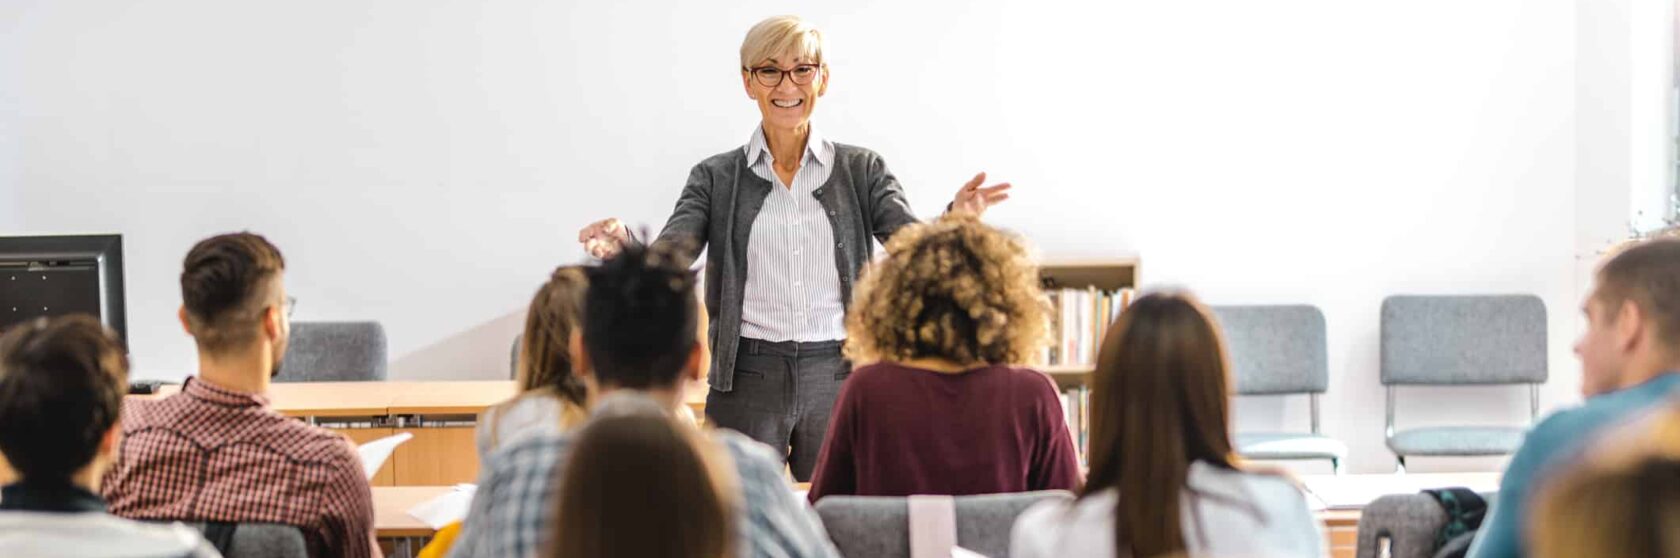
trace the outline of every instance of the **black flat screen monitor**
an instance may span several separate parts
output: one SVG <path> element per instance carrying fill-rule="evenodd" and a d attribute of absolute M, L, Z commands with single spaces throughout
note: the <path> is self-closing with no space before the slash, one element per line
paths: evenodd
<path fill-rule="evenodd" d="M 71 236 L 26 236 L 0 237 L 0 331 L 38 317 L 49 317 L 80 313 L 92 315 L 114 331 L 126 344 L 126 326 L 121 235 L 75 235 Z"/>

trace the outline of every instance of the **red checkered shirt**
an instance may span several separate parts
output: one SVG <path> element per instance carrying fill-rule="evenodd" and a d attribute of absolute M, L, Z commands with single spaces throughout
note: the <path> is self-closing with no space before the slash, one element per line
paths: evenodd
<path fill-rule="evenodd" d="M 127 518 L 195 521 L 280 523 L 301 528 L 313 556 L 363 558 L 379 555 L 373 536 L 374 515 L 370 490 L 358 454 L 343 436 L 284 416 L 270 408 L 266 397 L 231 391 L 191 377 L 179 393 L 157 401 L 125 401 L 122 417 L 122 438 L 116 464 L 106 474 L 102 488 L 111 513 Z"/>

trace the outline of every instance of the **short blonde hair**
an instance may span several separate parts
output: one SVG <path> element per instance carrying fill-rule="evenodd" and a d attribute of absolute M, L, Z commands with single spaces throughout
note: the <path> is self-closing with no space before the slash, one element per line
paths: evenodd
<path fill-rule="evenodd" d="M 748 31 L 740 50 L 741 65 L 743 69 L 750 69 L 780 55 L 792 52 L 817 64 L 824 64 L 825 41 L 821 32 L 813 25 L 797 16 L 787 15 L 768 18 L 755 25 Z M 783 64 L 792 64 L 794 60 L 784 60 Z"/>
<path fill-rule="evenodd" d="M 952 212 L 931 223 L 910 225 L 900 230 L 885 244 L 889 256 L 867 269 L 857 282 L 852 307 L 847 317 L 846 355 L 855 362 L 902 361 L 935 356 L 964 364 L 1032 364 L 1048 340 L 1048 301 L 1039 285 L 1037 268 L 1020 238 L 986 225 L 970 214 Z"/>

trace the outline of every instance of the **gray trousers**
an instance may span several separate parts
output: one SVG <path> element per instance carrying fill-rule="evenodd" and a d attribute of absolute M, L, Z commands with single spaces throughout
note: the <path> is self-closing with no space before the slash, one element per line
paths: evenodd
<path fill-rule="evenodd" d="M 735 366 L 733 388 L 730 392 L 710 390 L 704 412 L 713 425 L 738 431 L 785 454 L 793 476 L 800 482 L 808 482 L 812 476 L 840 388 L 852 368 L 841 354 L 841 341 L 811 342 L 771 342 L 741 338 Z"/>

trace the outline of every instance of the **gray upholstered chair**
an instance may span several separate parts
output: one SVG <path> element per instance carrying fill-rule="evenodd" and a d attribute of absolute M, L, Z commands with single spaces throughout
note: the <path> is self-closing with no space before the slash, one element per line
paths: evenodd
<path fill-rule="evenodd" d="M 308 558 L 306 542 L 303 533 L 296 527 L 282 524 L 266 523 L 239 523 L 232 525 L 231 537 L 221 542 L 226 548 L 217 548 L 223 551 L 224 558 Z M 218 543 L 214 540 L 221 534 L 206 532 L 207 527 L 205 522 L 184 522 L 184 524 L 205 533 L 214 545 Z"/>
<path fill-rule="evenodd" d="M 1483 296 L 1393 296 L 1384 300 L 1381 311 L 1380 379 L 1386 390 L 1385 436 L 1388 447 L 1396 454 L 1399 468 L 1404 470 L 1406 456 L 1491 456 L 1512 454 L 1520 444 L 1528 427 L 1450 426 L 1397 430 L 1395 424 L 1397 387 L 1408 385 L 1529 385 L 1530 423 L 1539 416 L 1538 387 L 1548 379 L 1546 310 L 1542 299 L 1531 295 L 1487 295 Z"/>
<path fill-rule="evenodd" d="M 1237 452 L 1246 458 L 1272 460 L 1328 460 L 1338 474 L 1348 449 L 1344 443 L 1321 434 L 1319 398 L 1328 388 L 1327 336 L 1325 318 L 1317 307 L 1309 305 L 1278 305 L 1274 306 L 1217 306 L 1212 309 L 1222 325 L 1231 359 L 1236 393 L 1245 396 L 1306 394 L 1310 405 L 1310 432 L 1239 432 L 1234 435 Z"/>
<path fill-rule="evenodd" d="M 290 343 L 283 360 L 276 382 L 363 381 L 384 381 L 387 377 L 387 339 L 381 323 L 376 322 L 292 322 Z"/>
<path fill-rule="evenodd" d="M 518 369 L 522 338 L 522 334 L 517 334 L 513 340 L 510 352 L 510 372 L 509 379 L 518 379 Z"/>
<path fill-rule="evenodd" d="M 908 499 L 901 497 L 828 496 L 817 502 L 815 508 L 841 555 L 848 558 L 908 558 L 910 554 Z M 956 542 L 961 547 L 995 558 L 1006 558 L 1009 551 L 1011 530 L 1017 516 L 1035 503 L 1048 499 L 1072 499 L 1072 494 L 1060 490 L 1021 493 L 960 496 L 955 498 Z"/>
<path fill-rule="evenodd" d="M 1429 558 L 1437 554 L 1437 536 L 1450 518 L 1434 498 L 1425 493 L 1384 495 L 1362 508 L 1357 531 L 1356 558 Z M 1485 493 L 1482 498 L 1490 503 L 1494 502 L 1494 493 Z"/>

